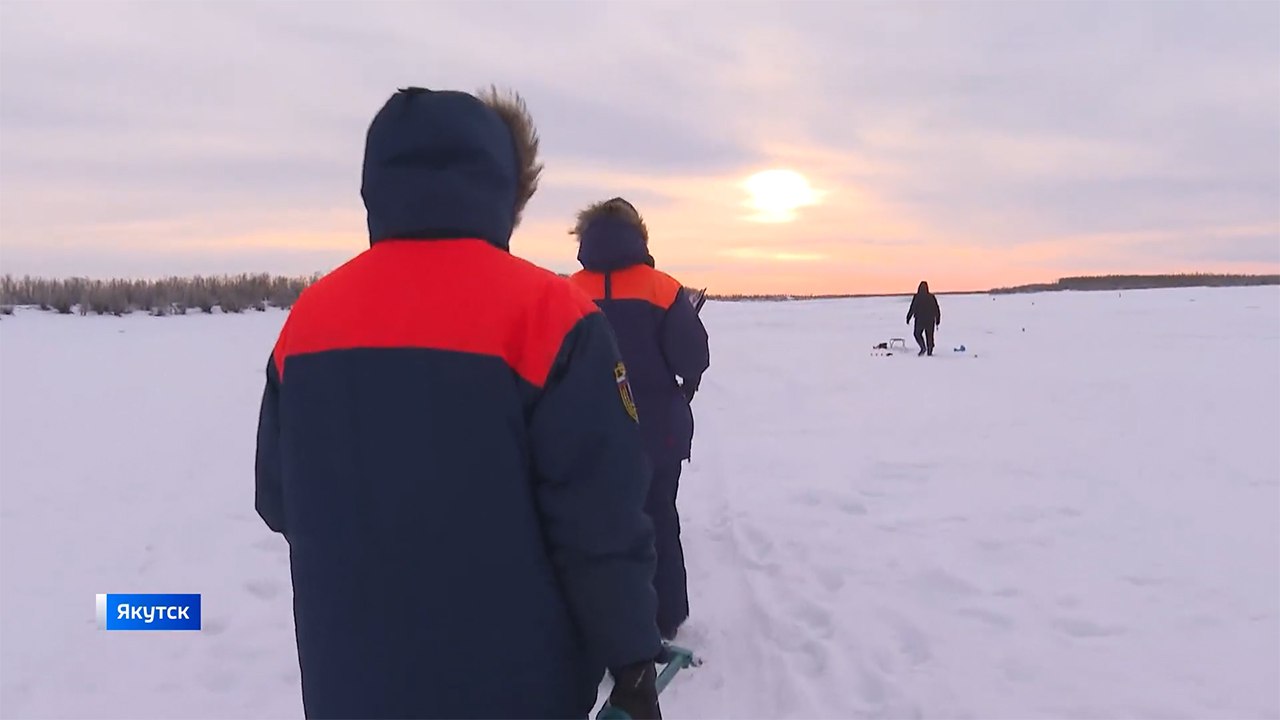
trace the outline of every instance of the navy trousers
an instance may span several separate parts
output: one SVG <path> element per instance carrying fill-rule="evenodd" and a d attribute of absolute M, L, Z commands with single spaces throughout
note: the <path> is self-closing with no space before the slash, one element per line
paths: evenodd
<path fill-rule="evenodd" d="M 654 525 L 657 562 L 654 584 L 658 600 L 657 625 L 663 636 L 669 639 L 689 615 L 686 571 L 680 535 L 680 525 L 676 502 L 679 480 L 682 469 L 681 463 L 660 462 L 656 464 L 646 504 L 646 510 Z"/>
<path fill-rule="evenodd" d="M 927 352 L 932 355 L 934 348 L 934 341 L 935 323 L 932 319 L 927 323 L 917 320 L 915 324 L 914 336 L 919 346 L 921 352 Z"/>

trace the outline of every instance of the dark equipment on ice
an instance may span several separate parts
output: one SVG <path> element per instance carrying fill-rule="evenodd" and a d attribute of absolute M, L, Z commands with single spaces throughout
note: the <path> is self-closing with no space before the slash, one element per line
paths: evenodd
<path fill-rule="evenodd" d="M 885 352 L 873 352 L 873 355 L 878 355 L 889 356 L 893 355 L 892 350 L 899 349 L 906 351 L 905 338 L 892 338 L 887 342 L 882 342 L 872 347 L 874 351 L 887 351 Z"/>

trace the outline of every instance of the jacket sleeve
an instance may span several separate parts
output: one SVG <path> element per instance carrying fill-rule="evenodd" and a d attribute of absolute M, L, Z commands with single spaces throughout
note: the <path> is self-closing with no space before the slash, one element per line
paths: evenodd
<path fill-rule="evenodd" d="M 614 337 L 603 314 L 594 311 L 579 322 L 565 339 L 540 397 L 535 401 L 530 422 L 531 445 L 536 481 L 536 497 L 551 558 L 576 622 L 593 658 L 612 670 L 656 657 L 662 647 L 656 623 L 656 594 L 652 584 L 656 564 L 653 527 L 644 510 L 650 473 L 637 423 L 631 413 L 630 396 L 614 372 L 622 366 Z"/>
<path fill-rule="evenodd" d="M 279 441 L 279 416 L 278 412 L 280 380 L 273 357 L 269 358 L 266 371 L 266 382 L 262 398 L 258 426 L 255 469 L 256 483 L 255 505 L 258 513 L 270 529 L 279 533 L 285 533 Z"/>
<path fill-rule="evenodd" d="M 683 380 L 687 389 L 695 390 L 699 387 L 702 376 L 709 367 L 709 341 L 707 332 L 697 312 L 689 300 L 686 289 L 681 288 L 675 300 L 666 313 L 662 328 L 662 349 L 671 370 Z"/>
<path fill-rule="evenodd" d="M 940 325 L 941 317 L 940 304 L 939 306 L 938 300 L 934 296 L 933 300 L 935 323 L 935 325 Z"/>
<path fill-rule="evenodd" d="M 918 301 L 916 296 L 913 296 L 906 318 L 909 323 L 917 311 L 917 303 Z"/>

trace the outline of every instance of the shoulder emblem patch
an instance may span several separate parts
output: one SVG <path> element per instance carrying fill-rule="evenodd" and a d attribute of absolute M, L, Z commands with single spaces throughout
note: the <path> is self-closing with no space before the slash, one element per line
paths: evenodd
<path fill-rule="evenodd" d="M 631 388 L 628 380 L 624 363 L 618 362 L 614 370 L 615 379 L 623 405 L 627 412 L 634 421 L 638 422 L 639 418 Z"/>

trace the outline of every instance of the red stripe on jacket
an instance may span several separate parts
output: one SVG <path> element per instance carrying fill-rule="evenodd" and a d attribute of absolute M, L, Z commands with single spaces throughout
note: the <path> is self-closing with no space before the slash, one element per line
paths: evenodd
<path fill-rule="evenodd" d="M 537 387 L 543 386 L 567 334 L 584 317 L 598 310 L 592 301 L 565 281 L 482 240 L 397 240 L 379 242 L 309 287 L 296 302 L 272 352 L 278 374 L 283 378 L 288 359 L 297 355 L 358 348 L 415 348 L 454 351 L 502 358 L 517 374 Z"/>
<path fill-rule="evenodd" d="M 643 300 L 663 309 L 669 309 L 675 301 L 681 288 L 680 283 L 670 276 L 647 265 L 639 265 L 610 273 L 611 294 L 609 299 L 618 300 Z M 570 282 L 594 300 L 605 300 L 605 278 L 603 273 L 583 270 L 571 276 Z"/>

